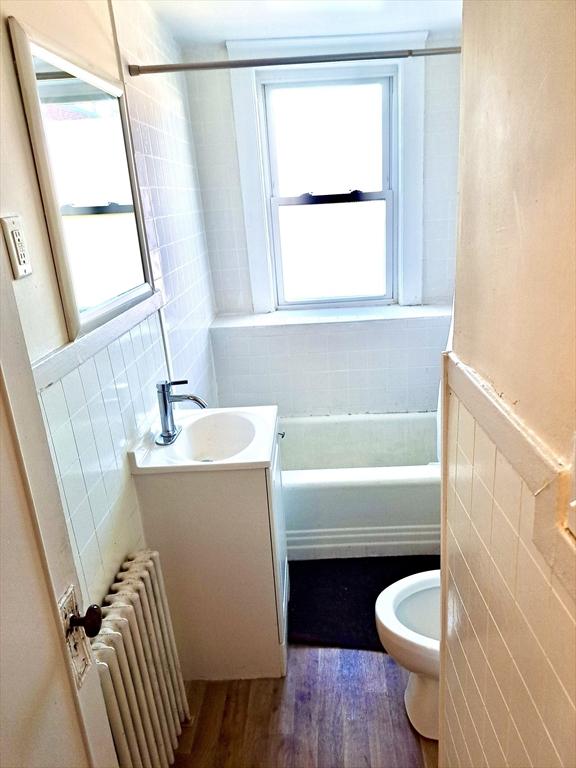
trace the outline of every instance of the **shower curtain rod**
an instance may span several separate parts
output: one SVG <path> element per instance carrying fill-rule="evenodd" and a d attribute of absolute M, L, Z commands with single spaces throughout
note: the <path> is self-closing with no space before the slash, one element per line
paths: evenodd
<path fill-rule="evenodd" d="M 459 46 L 422 49 L 412 49 L 316 55 L 269 58 L 264 58 L 233 60 L 224 60 L 175 64 L 147 65 L 128 65 L 129 74 L 133 77 L 146 74 L 172 73 L 172 72 L 234 69 L 301 64 L 309 64 L 339 62 L 347 62 L 432 56 L 458 54 L 462 51 Z"/>

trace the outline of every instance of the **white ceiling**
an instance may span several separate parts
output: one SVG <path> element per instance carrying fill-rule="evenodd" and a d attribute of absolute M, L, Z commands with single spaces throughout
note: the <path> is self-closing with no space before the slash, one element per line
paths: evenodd
<path fill-rule="evenodd" d="M 159 16 L 169 27 L 175 38 L 182 44 L 198 42 L 210 43 L 240 39 L 382 33 L 427 30 L 433 33 L 458 33 L 460 29 L 462 0 L 148 0 Z"/>

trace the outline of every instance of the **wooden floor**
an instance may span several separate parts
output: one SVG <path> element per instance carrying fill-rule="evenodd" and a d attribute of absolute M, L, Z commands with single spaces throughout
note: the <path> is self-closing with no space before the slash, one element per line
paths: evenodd
<path fill-rule="evenodd" d="M 285 679 L 217 682 L 187 682 L 192 721 L 184 727 L 174 768 L 435 768 L 437 757 L 435 741 L 422 743 L 409 723 L 404 709 L 403 696 L 407 674 L 388 655 L 373 652 L 294 646 L 289 648 L 288 673 Z"/>

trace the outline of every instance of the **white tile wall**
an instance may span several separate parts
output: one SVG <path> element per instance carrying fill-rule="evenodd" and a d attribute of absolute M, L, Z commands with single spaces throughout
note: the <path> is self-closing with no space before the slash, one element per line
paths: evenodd
<path fill-rule="evenodd" d="M 454 393 L 450 391 L 448 407 L 447 562 L 448 571 L 448 608 L 446 633 L 445 708 L 441 715 L 445 725 L 445 740 L 440 746 L 440 767 L 499 768 L 573 768 L 576 764 L 576 606 L 532 541 L 535 497 Z"/>
<path fill-rule="evenodd" d="M 459 130 L 459 99 L 460 55 L 429 57 L 426 62 L 425 120 L 424 133 L 424 215 L 423 270 L 423 302 L 431 304 L 451 302 L 454 289 L 456 221 L 457 203 L 457 173 Z M 434 38 L 427 43 L 430 48 L 457 45 L 458 41 Z"/>
<path fill-rule="evenodd" d="M 232 99 L 229 72 L 213 72 L 188 73 L 191 123 L 198 153 L 199 173 L 216 304 L 220 313 L 242 313 L 252 311 L 252 302 L 237 152 Z M 224 44 L 198 46 L 186 50 L 186 57 L 192 60 L 220 59 L 227 58 L 227 52 Z"/>
<path fill-rule="evenodd" d="M 428 318 L 270 327 L 212 328 L 213 346 L 221 406 L 278 404 L 282 416 L 297 416 L 372 412 L 435 411 L 437 403 L 441 353 L 445 347 L 449 323 L 449 316 Z"/>
<path fill-rule="evenodd" d="M 162 291 L 166 303 L 162 310 L 174 379 L 189 379 L 189 388 L 213 404 L 217 398 L 208 328 L 215 314 L 203 213 L 198 179 L 196 150 L 190 128 L 187 88 L 183 74 L 127 78 L 126 89 L 148 241 L 156 287 Z M 125 61 L 175 62 L 182 59 L 179 47 L 160 24 L 150 6 L 140 0 L 122 0 L 113 4 L 120 48 Z"/>
<path fill-rule="evenodd" d="M 148 430 L 156 415 L 155 382 L 167 376 L 158 315 L 154 314 L 49 387 L 40 392 L 40 400 L 78 572 L 85 602 L 100 602 L 122 561 L 130 551 L 143 545 L 144 541 L 136 495 L 126 456 L 127 445 Z"/>

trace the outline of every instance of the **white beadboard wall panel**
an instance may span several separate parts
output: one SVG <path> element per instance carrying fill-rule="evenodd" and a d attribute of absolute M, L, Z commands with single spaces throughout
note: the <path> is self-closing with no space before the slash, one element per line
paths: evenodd
<path fill-rule="evenodd" d="M 450 768 L 465 766 L 500 768 L 507 765 L 516 768 L 574 768 L 576 757 L 576 604 L 533 541 L 536 497 L 452 390 L 448 391 L 447 473 L 445 547 L 447 569 L 447 615 L 442 722 L 444 738 L 441 743 L 440 766 Z"/>
<path fill-rule="evenodd" d="M 221 407 L 277 403 L 281 416 L 332 415 L 350 413 L 380 413 L 436 410 L 440 375 L 441 354 L 445 347 L 450 321 L 449 314 L 437 317 L 303 325 L 228 327 L 212 327 L 213 347 Z"/>
<path fill-rule="evenodd" d="M 192 137 L 185 75 L 179 74 L 151 77 L 131 78 L 125 73 L 127 95 L 135 152 L 138 181 L 141 193 L 155 285 L 162 293 L 165 303 L 161 311 L 173 377 L 189 380 L 190 390 L 204 397 L 211 404 L 216 404 L 216 390 L 209 334 L 209 327 L 215 313 L 203 211 L 198 176 L 197 148 Z M 124 65 L 130 61 L 176 62 L 182 59 L 180 48 L 158 22 L 154 11 L 142 0 L 113 2 L 119 44 Z"/>
<path fill-rule="evenodd" d="M 101 601 L 127 552 L 144 545 L 139 509 L 126 454 L 128 444 L 147 432 L 157 416 L 155 382 L 167 376 L 159 319 L 155 313 L 80 366 L 39 393 L 55 469 L 85 603 Z"/>

